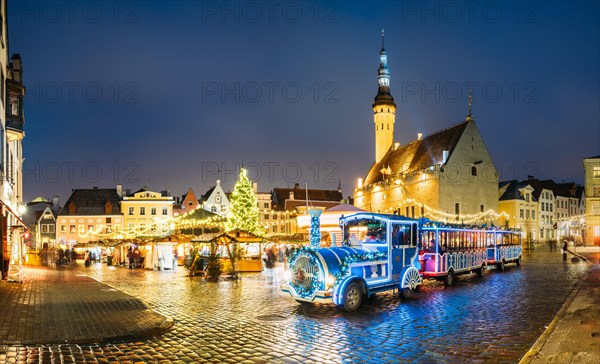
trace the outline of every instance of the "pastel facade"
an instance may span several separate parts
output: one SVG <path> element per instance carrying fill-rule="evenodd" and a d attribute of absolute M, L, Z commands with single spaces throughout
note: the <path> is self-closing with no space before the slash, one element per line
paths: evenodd
<path fill-rule="evenodd" d="M 169 223 L 173 215 L 173 197 L 169 196 L 165 196 L 159 192 L 155 192 L 144 189 L 142 189 L 129 196 L 123 196 L 121 203 L 121 209 L 123 213 L 124 225 L 123 234 L 127 236 L 148 235 L 162 235 L 167 233 L 170 229 Z"/>

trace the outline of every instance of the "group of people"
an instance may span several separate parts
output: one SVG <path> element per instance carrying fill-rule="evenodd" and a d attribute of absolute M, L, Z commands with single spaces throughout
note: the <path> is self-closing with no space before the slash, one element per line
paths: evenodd
<path fill-rule="evenodd" d="M 140 263 L 141 253 L 138 247 L 136 245 L 135 249 L 131 246 L 130 245 L 127 251 L 127 256 L 129 268 L 130 269 L 136 268 Z"/>
<path fill-rule="evenodd" d="M 76 253 L 72 247 L 64 249 L 63 248 L 49 247 L 46 244 L 39 253 L 41 259 L 42 265 L 46 266 L 56 264 L 61 265 L 65 265 L 75 261 L 76 257 Z"/>

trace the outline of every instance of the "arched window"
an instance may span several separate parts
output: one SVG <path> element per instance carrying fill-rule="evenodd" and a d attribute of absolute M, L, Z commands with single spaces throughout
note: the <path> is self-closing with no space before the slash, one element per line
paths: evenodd
<path fill-rule="evenodd" d="M 477 168 L 476 166 L 472 166 L 471 168 L 471 172 L 472 176 L 477 176 Z"/>

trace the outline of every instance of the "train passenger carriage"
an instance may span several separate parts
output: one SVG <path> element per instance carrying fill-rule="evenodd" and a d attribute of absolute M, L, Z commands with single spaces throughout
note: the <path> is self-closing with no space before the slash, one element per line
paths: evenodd
<path fill-rule="evenodd" d="M 488 240 L 489 241 L 487 249 L 487 263 L 490 265 L 495 265 L 498 270 L 504 270 L 507 263 L 516 263 L 516 265 L 520 265 L 521 257 L 522 253 L 521 236 L 520 232 L 516 231 L 504 230 L 506 231 L 496 231 L 489 233 Z"/>
<path fill-rule="evenodd" d="M 419 259 L 422 264 L 421 272 L 424 278 L 431 278 L 444 281 L 445 285 L 454 285 L 457 275 L 474 272 L 481 276 L 486 268 L 486 233 L 480 229 L 474 229 L 444 226 L 440 228 L 434 224 L 426 223 L 421 229 L 421 248 Z"/>

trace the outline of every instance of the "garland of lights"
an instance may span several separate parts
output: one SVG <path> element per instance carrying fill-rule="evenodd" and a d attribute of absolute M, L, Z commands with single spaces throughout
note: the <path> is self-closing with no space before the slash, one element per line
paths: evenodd
<path fill-rule="evenodd" d="M 343 279 L 347 274 L 349 269 L 349 265 L 354 263 L 367 262 L 377 261 L 387 259 L 388 255 L 384 252 L 367 252 L 365 253 L 356 253 L 345 257 L 340 265 L 340 269 L 335 275 L 336 280 L 334 284 L 335 285 Z"/>
<path fill-rule="evenodd" d="M 427 222 L 421 225 L 424 228 L 431 228 L 454 229 L 460 229 L 464 230 L 467 229 L 476 230 L 497 231 L 520 232 L 522 229 L 509 228 L 502 226 L 497 226 L 489 225 L 491 226 L 484 225 L 462 224 L 447 224 L 436 222 Z"/>
<path fill-rule="evenodd" d="M 318 216 L 311 216 L 309 237 L 310 245 L 315 247 L 319 247 L 321 241 L 320 222 L 320 217 Z"/>
<path fill-rule="evenodd" d="M 322 281 L 320 275 L 317 275 L 316 279 L 314 279 L 309 287 L 304 287 L 297 284 L 296 283 L 294 278 L 298 278 L 299 280 L 303 280 L 303 272 L 301 271 L 297 272 L 293 270 L 292 276 L 289 280 L 289 284 L 300 297 L 305 298 L 312 295 L 322 284 Z M 297 259 L 302 255 L 304 255 L 308 257 L 310 263 L 316 266 L 319 266 L 318 258 L 316 253 L 318 249 L 308 246 L 303 246 L 294 252 L 290 258 L 289 262 L 289 266 L 292 267 L 294 266 Z"/>

